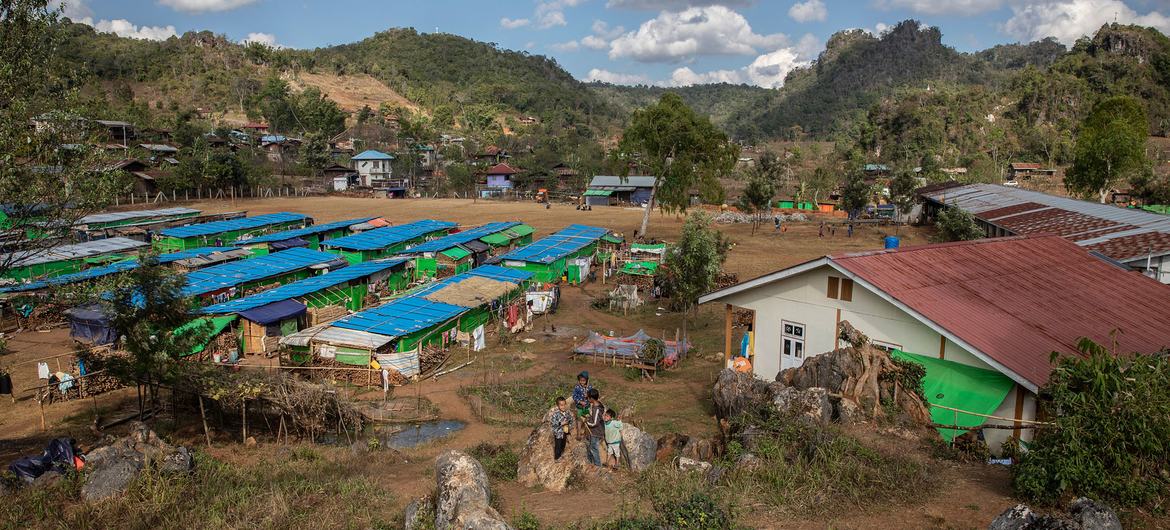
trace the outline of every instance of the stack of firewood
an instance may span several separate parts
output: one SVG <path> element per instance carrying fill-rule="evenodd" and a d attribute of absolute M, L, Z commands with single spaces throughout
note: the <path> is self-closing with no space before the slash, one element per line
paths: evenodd
<path fill-rule="evenodd" d="M 443 349 L 435 347 L 424 347 L 421 352 L 419 361 L 421 373 L 427 373 L 442 363 L 448 356 L 449 352 Z"/>
<path fill-rule="evenodd" d="M 331 305 L 317 308 L 308 308 L 309 325 L 310 327 L 334 321 L 348 314 L 346 308 L 342 306 Z"/>
<path fill-rule="evenodd" d="M 716 278 L 716 289 L 723 289 L 735 285 L 739 283 L 738 274 L 732 273 L 720 272 Z"/>

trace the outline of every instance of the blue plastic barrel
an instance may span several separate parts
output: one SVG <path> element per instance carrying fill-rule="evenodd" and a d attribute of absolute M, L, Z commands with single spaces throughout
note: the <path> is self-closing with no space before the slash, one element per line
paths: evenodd
<path fill-rule="evenodd" d="M 899 247 L 900 241 L 898 237 L 894 236 L 887 236 L 884 240 L 884 249 L 896 249 Z"/>

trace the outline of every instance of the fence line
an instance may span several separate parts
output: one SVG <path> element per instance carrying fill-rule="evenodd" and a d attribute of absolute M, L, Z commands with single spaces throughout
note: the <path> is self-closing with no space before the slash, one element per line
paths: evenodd
<path fill-rule="evenodd" d="M 226 188 L 197 188 L 164 192 L 151 193 L 147 192 L 129 194 L 115 197 L 115 206 L 128 205 L 139 205 L 188 202 L 205 200 L 238 199 L 259 199 L 315 196 L 322 194 L 322 189 L 306 186 L 239 186 Z"/>

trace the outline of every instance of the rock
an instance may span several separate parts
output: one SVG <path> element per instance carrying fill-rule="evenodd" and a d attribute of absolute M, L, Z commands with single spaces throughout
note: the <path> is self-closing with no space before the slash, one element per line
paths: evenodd
<path fill-rule="evenodd" d="M 245 440 L 245 441 L 244 445 L 248 447 L 253 447 L 257 445 L 257 441 L 254 437 L 250 436 Z"/>
<path fill-rule="evenodd" d="M 818 387 L 801 390 L 791 387 L 785 387 L 774 395 L 773 404 L 778 411 L 797 417 L 805 417 L 821 423 L 827 423 L 831 421 L 833 412 L 828 396 L 828 390 Z"/>
<path fill-rule="evenodd" d="M 717 418 L 732 418 L 751 408 L 767 401 L 769 396 L 768 384 L 762 380 L 755 378 L 752 374 L 736 372 L 730 369 L 724 369 L 720 373 L 713 389 L 713 395 Z"/>
<path fill-rule="evenodd" d="M 717 485 L 722 479 L 727 470 L 727 468 L 721 465 L 712 465 L 705 475 L 705 479 L 708 485 L 713 486 Z"/>
<path fill-rule="evenodd" d="M 97 501 L 113 497 L 125 491 L 140 472 L 148 466 L 154 466 L 161 472 L 168 473 L 189 472 L 193 469 L 194 463 L 191 453 L 184 447 L 175 447 L 165 442 L 144 424 L 140 422 L 135 422 L 130 425 L 130 432 L 126 437 L 115 439 L 107 445 L 97 448 L 86 455 L 86 470 L 88 474 L 86 481 L 81 490 L 82 497 L 88 501 Z"/>
<path fill-rule="evenodd" d="M 761 467 L 763 463 L 759 457 L 752 453 L 743 453 L 736 461 L 736 468 L 743 471 L 753 471 Z"/>
<path fill-rule="evenodd" d="M 623 443 L 630 468 L 633 472 L 641 472 L 651 466 L 656 460 L 657 442 L 653 437 L 632 425 L 624 423 L 621 429 Z"/>
<path fill-rule="evenodd" d="M 416 499 L 408 504 L 404 511 L 404 526 L 405 530 L 413 530 L 425 527 L 424 521 L 420 520 L 420 509 L 423 503 L 426 502 L 426 499 Z"/>
<path fill-rule="evenodd" d="M 550 424 L 551 408 L 541 422 L 531 433 L 518 462 L 517 479 L 521 484 L 530 487 L 540 486 L 547 490 L 559 492 L 567 488 L 572 476 L 582 470 L 587 465 L 586 442 L 577 440 L 571 434 L 564 453 L 559 460 L 553 460 L 553 435 Z"/>
<path fill-rule="evenodd" d="M 678 468 L 683 471 L 698 471 L 706 473 L 712 466 L 709 462 L 704 461 L 700 461 L 685 457 L 680 457 L 678 461 Z"/>
<path fill-rule="evenodd" d="M 850 424 L 864 421 L 865 417 L 859 404 L 851 398 L 846 398 L 842 397 L 833 403 L 834 409 L 834 418 L 841 423 L 846 424 Z"/>
<path fill-rule="evenodd" d="M 49 471 L 34 479 L 30 486 L 42 488 L 50 487 L 62 481 L 63 475 L 54 471 Z"/>
<path fill-rule="evenodd" d="M 672 462 L 679 454 L 689 441 L 690 437 L 677 433 L 672 433 L 659 438 L 657 442 L 656 460 L 659 462 Z"/>
<path fill-rule="evenodd" d="M 992 521 L 988 527 L 988 530 L 1022 530 L 1026 529 L 1036 520 L 1036 516 L 1032 510 L 1022 503 L 1017 505 L 1004 511 Z"/>
<path fill-rule="evenodd" d="M 1118 516 L 1110 507 L 1087 498 L 1082 497 L 1075 500 L 1070 504 L 1069 514 L 1074 523 L 1078 523 L 1083 530 L 1122 530 L 1122 525 Z"/>
<path fill-rule="evenodd" d="M 710 440 L 701 438 L 690 438 L 686 444 L 680 452 L 680 456 L 694 460 L 709 461 L 714 459 L 717 455 L 717 445 Z"/>
<path fill-rule="evenodd" d="M 511 529 L 498 512 L 490 506 L 490 489 L 486 471 L 477 460 L 460 451 L 449 450 L 438 456 L 435 463 L 437 488 L 435 504 L 435 526 L 437 530 L 462 529 L 468 530 Z"/>

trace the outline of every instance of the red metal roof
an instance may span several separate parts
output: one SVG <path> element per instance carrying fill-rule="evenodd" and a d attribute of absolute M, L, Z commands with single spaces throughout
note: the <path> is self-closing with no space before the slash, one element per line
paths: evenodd
<path fill-rule="evenodd" d="M 1012 169 L 1021 170 L 1032 170 L 1041 169 L 1041 164 L 1037 163 L 1030 163 L 1017 162 L 1009 164 Z"/>
<path fill-rule="evenodd" d="M 517 174 L 519 171 L 506 163 L 501 163 L 491 167 L 487 171 L 487 175 L 508 175 Z"/>
<path fill-rule="evenodd" d="M 1170 346 L 1170 287 L 1135 272 L 1128 272 L 1093 256 L 1075 244 L 1057 236 L 998 238 L 829 257 L 831 261 L 898 301 L 1039 388 L 1047 381 L 1052 368 L 1049 357 L 1052 351 L 1075 355 L 1078 338 L 1085 337 L 1107 345 L 1117 341 L 1119 352 L 1153 353 Z"/>

